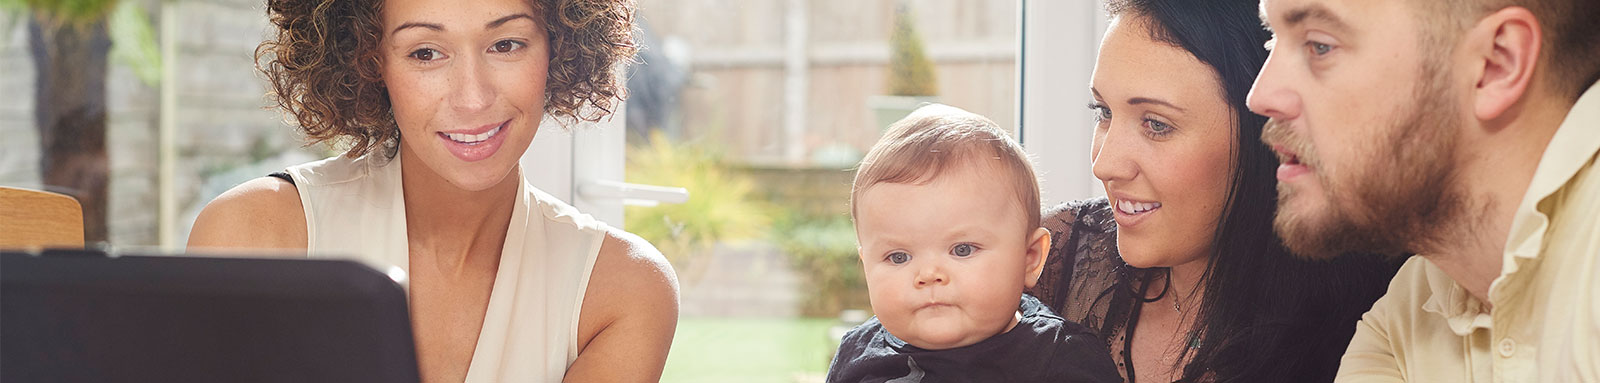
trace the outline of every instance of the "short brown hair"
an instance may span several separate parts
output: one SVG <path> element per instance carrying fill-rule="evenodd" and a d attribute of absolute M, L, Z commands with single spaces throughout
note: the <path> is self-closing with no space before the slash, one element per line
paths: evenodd
<path fill-rule="evenodd" d="M 1538 21 L 1544 33 L 1540 61 L 1548 61 L 1549 74 L 1545 76 L 1556 89 L 1573 102 L 1587 89 L 1600 80 L 1600 1 L 1592 0 L 1470 0 L 1466 1 L 1412 0 L 1421 19 L 1441 21 L 1427 24 L 1433 35 L 1423 43 L 1449 47 L 1454 44 L 1464 30 L 1488 14 L 1508 7 L 1517 6 L 1528 9 Z M 1446 20 L 1437 20 L 1437 15 L 1446 15 Z"/>
<path fill-rule="evenodd" d="M 1031 161 L 1019 143 L 992 121 L 982 116 L 952 106 L 933 104 L 920 107 L 908 116 L 893 124 L 862 160 L 854 179 L 850 203 L 853 217 L 856 213 L 856 203 L 862 193 L 871 186 L 881 183 L 902 183 L 921 184 L 930 182 L 959 161 L 982 159 L 994 159 L 998 167 L 1011 178 L 1011 185 L 1028 219 L 1028 228 L 1040 227 L 1041 211 L 1039 184 Z"/>
<path fill-rule="evenodd" d="M 256 47 L 255 61 L 272 85 L 270 96 L 277 105 L 293 116 L 301 131 L 313 144 L 347 138 L 351 146 L 346 155 L 354 157 L 399 140 L 387 91 L 382 83 L 380 47 L 383 34 L 381 16 L 383 0 L 267 0 L 269 20 L 277 29 L 277 34 Z M 634 0 L 530 0 L 541 18 L 550 40 L 550 62 L 543 111 L 561 121 L 598 121 L 609 115 L 626 96 L 621 64 L 631 61 L 638 48 L 634 38 Z"/>

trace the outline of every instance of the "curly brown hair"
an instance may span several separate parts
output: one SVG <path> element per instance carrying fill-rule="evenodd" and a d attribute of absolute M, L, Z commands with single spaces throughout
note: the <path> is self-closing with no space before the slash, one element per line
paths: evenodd
<path fill-rule="evenodd" d="M 363 155 L 382 145 L 397 143 L 400 139 L 381 74 L 382 0 L 267 0 L 269 20 L 277 29 L 277 36 L 260 44 L 254 53 L 257 66 L 271 82 L 270 98 L 292 117 L 311 144 L 348 139 L 350 148 L 345 155 L 352 157 Z M 631 62 L 639 47 L 635 40 L 635 0 L 531 0 L 549 36 L 550 58 L 543 111 L 562 122 L 597 121 L 609 116 L 626 95 L 622 63 Z"/>

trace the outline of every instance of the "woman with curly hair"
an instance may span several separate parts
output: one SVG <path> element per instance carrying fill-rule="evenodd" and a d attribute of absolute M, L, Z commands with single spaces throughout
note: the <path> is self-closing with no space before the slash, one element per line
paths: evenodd
<path fill-rule="evenodd" d="M 278 34 L 258 48 L 256 60 L 271 83 L 275 100 L 312 142 L 343 142 L 350 146 L 345 155 L 302 165 L 239 185 L 211 202 L 196 219 L 189 246 L 297 250 L 313 256 L 350 256 L 405 267 L 420 371 L 423 381 L 654 381 L 660 376 L 677 321 L 677 283 L 669 265 L 649 243 L 580 212 L 525 182 L 518 164 L 546 115 L 565 122 L 604 119 L 624 96 L 618 67 L 635 53 L 632 0 L 490 0 L 465 3 L 448 0 L 269 0 L 266 7 Z"/>

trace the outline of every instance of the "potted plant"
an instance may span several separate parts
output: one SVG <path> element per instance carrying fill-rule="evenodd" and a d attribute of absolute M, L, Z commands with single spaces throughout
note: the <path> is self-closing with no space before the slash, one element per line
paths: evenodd
<path fill-rule="evenodd" d="M 890 37 L 890 45 L 891 53 L 888 66 L 887 87 L 888 94 L 869 97 L 868 103 L 873 112 L 879 129 L 886 129 L 890 124 L 903 118 L 920 105 L 937 101 L 937 78 L 933 62 L 927 57 L 922 40 L 915 27 L 913 14 L 908 3 L 902 0 L 896 6 L 893 30 Z"/>

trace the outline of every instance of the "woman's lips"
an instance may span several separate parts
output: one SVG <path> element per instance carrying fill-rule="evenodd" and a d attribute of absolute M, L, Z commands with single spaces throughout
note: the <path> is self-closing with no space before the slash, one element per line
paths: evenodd
<path fill-rule="evenodd" d="M 497 126 L 486 132 L 476 134 L 460 133 L 450 133 L 440 132 L 440 134 L 445 135 L 449 139 L 458 143 L 471 145 L 480 143 L 486 140 L 502 130 L 502 126 Z"/>
<path fill-rule="evenodd" d="M 437 132 L 436 136 L 441 140 L 447 150 L 460 159 L 467 162 L 474 162 L 483 160 L 495 154 L 505 141 L 506 133 L 510 127 L 510 119 L 496 124 L 485 125 L 475 129 L 444 132 Z"/>
<path fill-rule="evenodd" d="M 1116 206 L 1118 210 L 1126 214 L 1140 214 L 1158 209 L 1162 206 L 1160 202 L 1139 202 L 1124 200 L 1118 200 Z"/>
<path fill-rule="evenodd" d="M 1158 211 L 1163 205 L 1159 202 L 1145 202 L 1129 200 L 1121 198 L 1114 198 L 1112 201 L 1112 206 L 1114 213 L 1114 217 L 1120 229 L 1134 226 L 1141 222 L 1152 214 Z"/>

